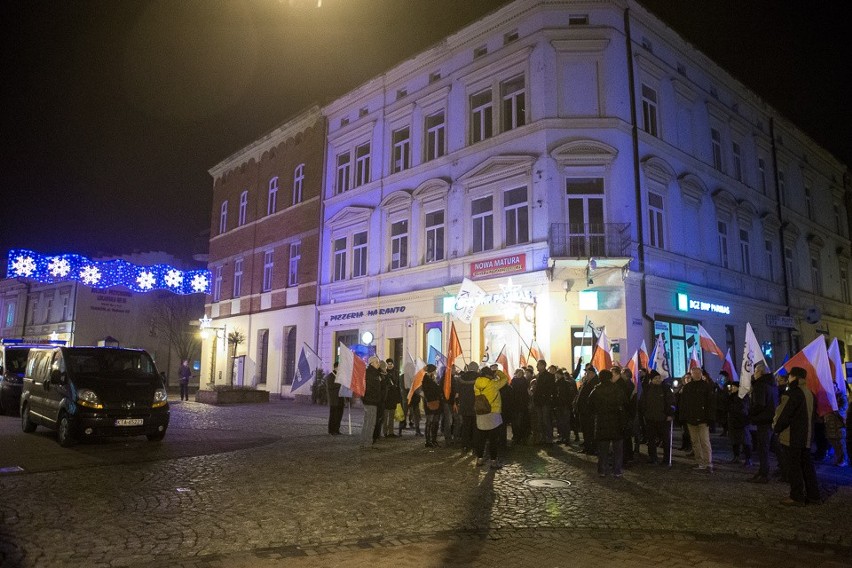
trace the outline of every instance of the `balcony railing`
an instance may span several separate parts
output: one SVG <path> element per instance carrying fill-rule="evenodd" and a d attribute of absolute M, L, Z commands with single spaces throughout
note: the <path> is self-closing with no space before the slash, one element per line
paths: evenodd
<path fill-rule="evenodd" d="M 581 259 L 595 257 L 629 257 L 630 240 L 629 223 L 590 223 L 586 224 L 570 223 L 555 223 L 550 225 L 548 240 L 551 258 L 560 258 Z"/>

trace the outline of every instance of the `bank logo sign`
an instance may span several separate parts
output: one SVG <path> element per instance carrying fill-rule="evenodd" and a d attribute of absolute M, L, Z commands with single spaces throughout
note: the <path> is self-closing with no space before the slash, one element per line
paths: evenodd
<path fill-rule="evenodd" d="M 691 298 L 686 294 L 682 293 L 678 293 L 676 303 L 678 311 L 687 312 L 692 310 L 727 315 L 731 314 L 730 306 L 702 300 Z"/>

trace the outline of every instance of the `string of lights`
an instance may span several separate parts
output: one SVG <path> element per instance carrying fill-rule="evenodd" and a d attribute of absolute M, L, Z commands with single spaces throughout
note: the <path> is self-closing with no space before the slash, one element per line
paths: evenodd
<path fill-rule="evenodd" d="M 133 264 L 121 259 L 116 259 L 105 261 L 96 261 L 77 254 L 43 255 L 24 249 L 13 249 L 8 253 L 7 274 L 10 278 L 26 278 L 42 283 L 53 283 L 65 281 L 77 281 L 93 288 L 102 289 L 120 286 L 135 292 L 148 292 L 156 290 L 167 290 L 177 294 L 210 293 L 211 276 L 209 271 L 204 269 L 199 270 L 183 271 L 169 265 L 161 264 L 146 266 Z"/>

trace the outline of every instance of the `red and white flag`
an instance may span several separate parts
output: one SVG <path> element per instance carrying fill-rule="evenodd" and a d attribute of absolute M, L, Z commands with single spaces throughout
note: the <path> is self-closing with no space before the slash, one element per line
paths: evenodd
<path fill-rule="evenodd" d="M 722 366 L 722 370 L 727 371 L 729 375 L 731 383 L 735 383 L 739 382 L 739 376 L 735 369 L 730 353 L 730 349 L 728 349 Z"/>
<path fill-rule="evenodd" d="M 649 353 L 646 346 L 645 340 L 643 339 L 638 352 L 638 369 L 649 369 L 649 365 L 650 361 Z"/>
<path fill-rule="evenodd" d="M 506 345 L 504 345 L 497 357 L 496 361 L 502 368 L 507 377 L 510 377 L 509 373 L 508 364 L 508 359 L 506 353 Z"/>
<path fill-rule="evenodd" d="M 646 367 L 640 367 L 640 353 L 638 349 L 628 362 L 627 367 L 631 372 L 631 377 L 637 396 L 641 396 L 642 388 L 638 372 L 638 368 L 648 368 Z M 643 348 L 644 346 L 644 339 L 643 341 Z M 646 355 L 646 361 L 647 359 L 647 353 Z"/>
<path fill-rule="evenodd" d="M 702 368 L 702 363 L 699 356 L 698 351 L 698 347 L 694 344 L 690 354 L 689 369 L 696 368 Z"/>
<path fill-rule="evenodd" d="M 829 364 L 831 371 L 831 375 L 835 384 L 843 393 L 846 389 L 845 370 L 837 338 L 835 337 L 832 341 L 828 349 Z"/>
<path fill-rule="evenodd" d="M 533 339 L 530 344 L 529 357 L 527 358 L 533 360 L 529 363 L 534 365 L 537 361 L 544 358 L 543 353 L 536 341 Z"/>
<path fill-rule="evenodd" d="M 637 375 L 637 371 L 639 363 L 638 364 L 639 359 L 638 350 L 634 352 L 634 353 L 628 361 L 625 368 L 629 369 L 634 377 Z"/>
<path fill-rule="evenodd" d="M 837 410 L 837 404 L 829 362 L 829 358 L 824 339 L 822 335 L 818 335 L 815 339 L 802 350 L 791 358 L 788 362 L 784 364 L 784 368 L 789 372 L 792 367 L 802 367 L 807 371 L 806 382 L 809 389 L 814 394 L 818 416 L 823 416 Z"/>
<path fill-rule="evenodd" d="M 363 397 L 366 389 L 366 363 L 344 344 L 340 341 L 339 346 L 339 361 L 337 377 L 337 381 L 342 387 L 346 387 L 359 397 Z"/>
<path fill-rule="evenodd" d="M 744 349 L 742 359 L 740 374 L 740 384 L 738 394 L 740 398 L 744 398 L 751 391 L 751 382 L 754 372 L 754 365 L 759 361 L 766 363 L 763 353 L 751 326 L 750 323 L 747 323 Z"/>
<path fill-rule="evenodd" d="M 407 398 L 408 403 L 410 404 L 416 390 L 421 387 L 426 372 L 425 370 L 426 364 L 422 359 L 418 358 L 416 362 L 411 364 L 411 369 L 412 377 Z M 408 374 L 408 369 L 405 374 Z"/>
<path fill-rule="evenodd" d="M 606 369 L 607 370 L 611 368 L 613 363 L 610 341 L 606 335 L 605 331 L 601 330 L 600 335 L 597 342 L 597 346 L 594 352 L 591 363 L 594 368 L 599 372 Z"/>
<path fill-rule="evenodd" d="M 701 348 L 705 351 L 712 353 L 724 360 L 724 355 L 719 347 L 703 326 L 699 323 L 698 328 Z"/>

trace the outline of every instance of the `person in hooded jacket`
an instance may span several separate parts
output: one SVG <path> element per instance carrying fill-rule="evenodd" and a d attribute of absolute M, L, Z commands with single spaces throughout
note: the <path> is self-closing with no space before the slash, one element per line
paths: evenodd
<path fill-rule="evenodd" d="M 436 366 L 432 364 L 428 364 L 425 369 L 425 373 L 422 384 L 423 399 L 425 408 L 426 422 L 425 428 L 426 438 L 425 447 L 436 447 L 439 445 L 437 439 L 438 432 L 443 411 L 442 405 L 444 396 L 441 388 L 436 381 Z"/>
<path fill-rule="evenodd" d="M 458 380 L 458 398 L 459 414 L 461 418 L 461 430 L 460 439 L 463 453 L 467 453 L 473 451 L 476 428 L 476 415 L 474 409 L 474 384 L 479 374 L 479 365 L 475 362 L 470 362 L 467 366 L 466 370 L 461 373 Z"/>
<path fill-rule="evenodd" d="M 482 395 L 487 399 L 490 405 L 490 412 L 485 414 L 477 414 L 476 418 L 478 431 L 476 452 L 477 458 L 476 466 L 484 465 L 484 453 L 486 442 L 489 449 L 490 461 L 490 468 L 495 469 L 500 468 L 500 449 L 501 445 L 500 436 L 501 432 L 499 427 L 502 423 L 502 404 L 500 391 L 507 382 L 507 378 L 498 376 L 489 367 L 482 369 L 474 385 L 475 396 Z"/>

